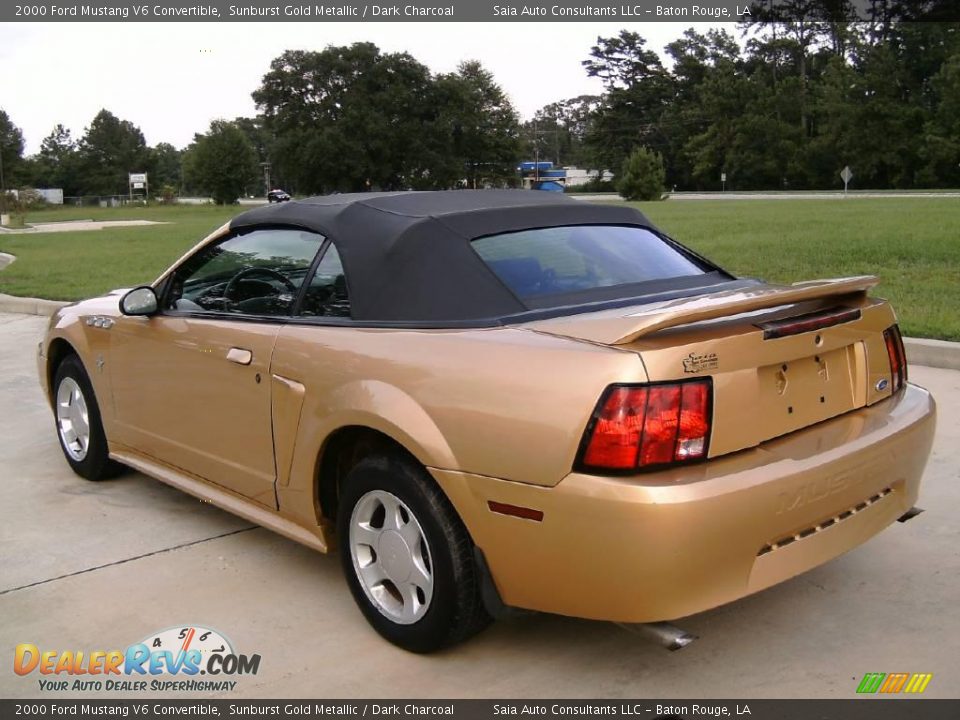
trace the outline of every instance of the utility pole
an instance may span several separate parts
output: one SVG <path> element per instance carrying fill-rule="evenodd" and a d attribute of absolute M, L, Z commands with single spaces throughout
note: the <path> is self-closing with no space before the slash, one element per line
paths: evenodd
<path fill-rule="evenodd" d="M 538 124 L 535 118 L 534 123 L 534 138 L 535 160 L 535 184 L 539 186 L 539 137 Z"/>
<path fill-rule="evenodd" d="M 263 171 L 264 190 L 265 196 L 269 193 L 271 181 L 270 183 L 271 162 L 261 162 L 260 165 L 262 167 Z"/>

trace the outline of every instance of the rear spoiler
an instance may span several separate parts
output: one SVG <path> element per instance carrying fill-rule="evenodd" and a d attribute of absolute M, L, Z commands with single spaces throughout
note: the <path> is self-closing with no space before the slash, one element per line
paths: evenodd
<path fill-rule="evenodd" d="M 809 281 L 786 286 L 762 285 L 751 288 L 708 294 L 672 301 L 623 316 L 621 311 L 604 311 L 547 320 L 531 323 L 530 328 L 551 334 L 575 338 L 607 345 L 625 345 L 645 336 L 667 328 L 807 301 L 840 296 L 861 297 L 880 282 L 876 276 L 858 276 L 849 278 Z"/>

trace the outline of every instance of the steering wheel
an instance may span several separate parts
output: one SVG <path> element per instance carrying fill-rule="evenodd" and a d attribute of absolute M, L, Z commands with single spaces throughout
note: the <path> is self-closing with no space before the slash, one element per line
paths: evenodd
<path fill-rule="evenodd" d="M 250 267 L 242 270 L 235 275 L 227 284 L 222 295 L 223 299 L 231 303 L 236 303 L 232 296 L 234 291 L 242 280 L 252 275 L 259 274 L 265 274 L 277 279 L 289 290 L 291 294 L 296 295 L 297 291 L 296 287 L 288 278 L 278 271 L 265 267 Z"/>

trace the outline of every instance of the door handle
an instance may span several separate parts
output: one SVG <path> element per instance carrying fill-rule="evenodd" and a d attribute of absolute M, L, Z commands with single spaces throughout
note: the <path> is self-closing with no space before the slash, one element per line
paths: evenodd
<path fill-rule="evenodd" d="M 227 351 L 226 359 L 232 362 L 242 365 L 249 365 L 252 361 L 253 355 L 251 351 L 246 349 L 233 347 Z"/>

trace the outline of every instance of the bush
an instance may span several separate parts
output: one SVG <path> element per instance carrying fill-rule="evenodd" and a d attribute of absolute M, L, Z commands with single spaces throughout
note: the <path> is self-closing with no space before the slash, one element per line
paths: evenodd
<path fill-rule="evenodd" d="M 6 196 L 0 199 L 0 209 L 5 214 L 9 213 L 10 217 L 9 227 L 24 227 L 27 211 L 43 209 L 46 205 L 46 201 L 40 193 L 30 187 L 25 189 L 7 191 Z"/>
<path fill-rule="evenodd" d="M 168 184 L 166 184 L 161 187 L 160 194 L 160 201 L 166 205 L 171 205 L 175 203 L 177 198 L 177 193 L 176 188 Z"/>
<path fill-rule="evenodd" d="M 33 210 L 39 210 L 46 207 L 46 201 L 42 195 L 34 189 L 27 187 L 18 191 L 17 203 L 22 211 Z"/>
<path fill-rule="evenodd" d="M 612 181 L 599 178 L 592 178 L 586 182 L 578 185 L 565 187 L 565 192 L 570 193 L 596 193 L 617 192 L 616 184 Z"/>
<path fill-rule="evenodd" d="M 620 175 L 617 181 L 617 188 L 621 196 L 628 200 L 661 200 L 664 190 L 665 172 L 661 155 L 645 147 L 637 147 L 624 162 Z"/>

